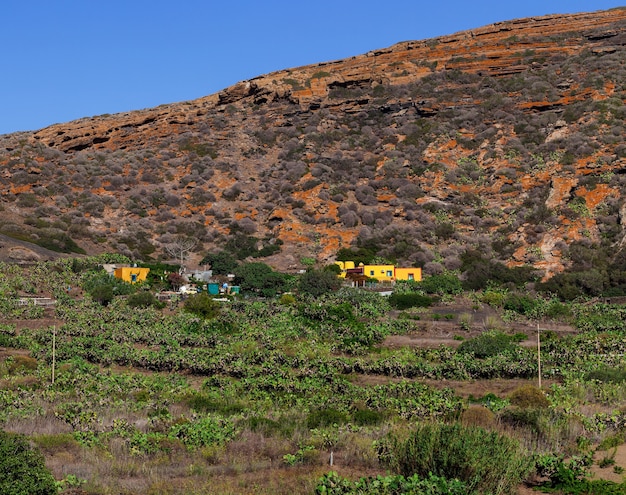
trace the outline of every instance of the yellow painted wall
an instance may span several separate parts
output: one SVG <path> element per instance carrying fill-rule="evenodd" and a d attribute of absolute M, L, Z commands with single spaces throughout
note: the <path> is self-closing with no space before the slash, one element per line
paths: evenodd
<path fill-rule="evenodd" d="M 363 274 L 368 277 L 373 278 L 379 281 L 390 281 L 394 280 L 395 274 L 395 265 L 363 265 Z"/>
<path fill-rule="evenodd" d="M 387 264 L 383 265 L 363 265 L 363 275 L 377 280 L 381 282 L 399 280 L 407 280 L 422 281 L 422 269 L 418 267 L 410 268 L 395 267 L 393 264 Z M 337 261 L 335 263 L 340 267 L 341 271 L 339 276 L 345 278 L 347 269 L 357 268 L 353 261 Z"/>
<path fill-rule="evenodd" d="M 127 282 L 132 283 L 141 282 L 146 280 L 147 275 L 150 270 L 149 268 L 129 267 L 122 267 L 114 269 L 114 276 Z"/>
<path fill-rule="evenodd" d="M 422 279 L 422 268 L 395 268 L 395 276 L 396 280 L 404 280 L 404 281 L 408 280 L 421 281 Z"/>
<path fill-rule="evenodd" d="M 335 264 L 336 264 L 340 267 L 341 271 L 339 275 L 340 277 L 345 278 L 347 270 L 355 268 L 355 264 L 354 261 L 336 261 Z"/>

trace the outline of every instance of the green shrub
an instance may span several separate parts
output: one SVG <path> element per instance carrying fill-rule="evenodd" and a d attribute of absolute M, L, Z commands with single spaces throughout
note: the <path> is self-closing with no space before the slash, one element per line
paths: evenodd
<path fill-rule="evenodd" d="M 608 450 L 619 446 L 623 444 L 626 440 L 624 431 L 618 433 L 606 436 L 598 445 L 597 450 L 602 451 Z"/>
<path fill-rule="evenodd" d="M 186 401 L 189 407 L 195 411 L 203 413 L 218 413 L 222 415 L 227 416 L 240 413 L 246 410 L 245 406 L 235 401 L 224 399 L 215 399 L 199 394 L 195 394 L 190 397 Z"/>
<path fill-rule="evenodd" d="M 525 316 L 531 315 L 532 313 L 539 303 L 535 298 L 525 294 L 513 293 L 508 293 L 503 304 L 504 309 L 514 311 Z"/>
<path fill-rule="evenodd" d="M 49 452 L 54 453 L 58 451 L 66 451 L 74 449 L 78 447 L 78 444 L 71 433 L 58 433 L 56 434 L 41 434 L 32 436 L 31 439 L 44 454 Z"/>
<path fill-rule="evenodd" d="M 363 477 L 356 481 L 352 481 L 341 477 L 335 472 L 330 472 L 319 479 L 315 491 L 315 495 L 392 495 L 415 494 L 442 495 L 468 495 L 468 490 L 466 485 L 460 481 L 455 479 L 450 480 L 431 474 L 422 478 L 416 474 L 408 477 L 400 475 L 393 475 L 370 477 Z"/>
<path fill-rule="evenodd" d="M 258 293 L 262 296 L 267 297 L 274 297 L 277 293 L 281 293 L 289 290 L 292 276 L 274 271 L 270 266 L 264 263 L 256 262 L 244 263 L 236 268 L 233 272 L 235 275 L 234 283 L 240 286 L 242 291 L 249 291 Z"/>
<path fill-rule="evenodd" d="M 95 286 L 91 289 L 90 294 L 93 300 L 97 302 L 106 307 L 112 301 L 114 296 L 113 285 L 111 284 L 103 284 Z"/>
<path fill-rule="evenodd" d="M 567 304 L 562 303 L 558 301 L 551 301 L 546 309 L 545 314 L 547 317 L 555 319 L 563 319 L 571 316 L 572 314 L 571 307 Z"/>
<path fill-rule="evenodd" d="M 450 294 L 460 294 L 463 290 L 462 283 L 458 276 L 452 273 L 443 273 L 443 274 L 426 277 L 421 281 L 416 284 L 419 288 L 428 294 L 437 294 L 441 295 Z"/>
<path fill-rule="evenodd" d="M 300 276 L 298 288 L 301 293 L 310 295 L 314 297 L 318 297 L 324 294 L 338 290 L 341 286 L 342 283 L 340 278 L 334 273 L 330 271 L 310 270 Z"/>
<path fill-rule="evenodd" d="M 421 477 L 433 475 L 449 479 L 458 479 L 467 485 L 468 493 L 475 491 L 497 495 L 515 493 L 518 486 L 532 468 L 532 459 L 523 452 L 517 441 L 495 432 L 489 432 L 479 427 L 430 423 L 420 424 L 404 441 L 393 437 L 380 447 L 381 460 L 395 471 L 405 476 L 416 474 Z"/>
<path fill-rule="evenodd" d="M 330 426 L 334 424 L 343 424 L 348 421 L 348 417 L 346 413 L 330 408 L 326 409 L 319 409 L 311 411 L 307 416 L 306 423 L 308 428 L 317 428 L 325 426 Z"/>
<path fill-rule="evenodd" d="M 480 301 L 490 306 L 499 308 L 503 306 L 507 295 L 505 291 L 501 290 L 493 289 L 486 289 L 481 296 Z"/>
<path fill-rule="evenodd" d="M 623 383 L 626 379 L 626 369 L 622 368 L 617 368 L 603 367 L 596 370 L 588 372 L 585 376 L 585 380 L 596 380 L 605 383 Z"/>
<path fill-rule="evenodd" d="M 295 305 L 296 301 L 295 297 L 291 294 L 287 293 L 283 294 L 282 294 L 278 302 L 282 305 L 288 306 Z"/>
<path fill-rule="evenodd" d="M 188 449 L 193 450 L 197 448 L 214 445 L 221 445 L 234 437 L 235 433 L 235 428 L 232 422 L 208 416 L 194 421 L 184 421 L 174 424 L 170 430 L 168 436 L 171 439 L 179 439 Z"/>
<path fill-rule="evenodd" d="M 486 332 L 477 337 L 462 342 L 457 349 L 457 352 L 464 354 L 470 354 L 477 358 L 481 359 L 497 355 L 514 348 L 514 344 L 509 336 L 499 332 Z"/>
<path fill-rule="evenodd" d="M 183 307 L 185 311 L 196 315 L 206 319 L 214 318 L 218 315 L 220 307 L 218 302 L 214 301 L 211 296 L 206 293 L 201 293 L 188 297 L 185 301 Z"/>
<path fill-rule="evenodd" d="M 210 265 L 214 275 L 227 275 L 232 272 L 237 266 L 239 264 L 233 255 L 225 251 L 220 251 L 216 253 L 209 253 L 204 257 L 200 263 L 202 265 Z"/>
<path fill-rule="evenodd" d="M 492 428 L 496 423 L 496 417 L 494 413 L 486 407 L 482 405 L 471 405 L 465 410 L 463 412 L 460 419 L 461 423 L 465 426 L 473 426 L 485 428 Z"/>
<path fill-rule="evenodd" d="M 385 419 L 385 415 L 381 412 L 375 410 L 364 408 L 360 408 L 352 413 L 352 416 L 354 423 L 360 426 L 373 425 L 379 424 Z"/>
<path fill-rule="evenodd" d="M 279 435 L 286 438 L 292 438 L 295 430 L 300 426 L 300 421 L 298 417 L 297 419 L 283 416 L 279 420 L 275 420 L 263 417 L 253 416 L 246 419 L 244 423 L 251 431 L 261 433 L 267 436 Z"/>
<path fill-rule="evenodd" d="M 162 305 L 151 292 L 142 291 L 137 293 L 130 295 L 127 300 L 127 304 L 131 307 L 136 308 L 136 307 L 145 308 L 153 306 L 154 307 L 161 307 Z"/>
<path fill-rule="evenodd" d="M 36 359 L 28 356 L 17 355 L 11 357 L 7 359 L 6 364 L 8 372 L 12 374 L 22 372 L 28 372 L 36 370 L 38 365 Z"/>
<path fill-rule="evenodd" d="M 547 422 L 551 419 L 547 411 L 534 408 L 509 408 L 502 411 L 499 416 L 501 423 L 512 426 L 516 428 L 526 428 L 531 430 L 536 433 L 541 433 L 545 431 L 547 426 Z"/>
<path fill-rule="evenodd" d="M 540 486 L 542 491 L 558 493 L 563 493 L 581 495 L 585 494 L 606 495 L 626 495 L 626 484 L 622 483 L 618 484 L 614 482 L 600 479 L 588 479 L 589 469 L 592 463 L 592 454 L 588 453 L 581 456 L 575 456 L 565 462 L 563 456 L 547 455 L 539 456 L 536 461 L 536 471 L 540 476 L 550 478 Z M 614 464 L 609 456 L 600 461 L 606 466 Z"/>
<path fill-rule="evenodd" d="M 32 449 L 25 437 L 0 431 L 0 492 L 4 495 L 56 495 L 57 491 L 54 478 L 45 466 L 44 459 L 40 452 Z"/>

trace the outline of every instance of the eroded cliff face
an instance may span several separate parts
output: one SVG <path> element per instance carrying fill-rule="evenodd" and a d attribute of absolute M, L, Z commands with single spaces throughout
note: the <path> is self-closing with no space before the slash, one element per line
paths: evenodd
<path fill-rule="evenodd" d="M 157 139 L 184 132 L 190 126 L 194 126 L 209 112 L 226 105 L 245 102 L 260 105 L 275 101 L 287 100 L 299 104 L 303 110 L 316 110 L 318 106 L 327 105 L 330 92 L 335 88 L 363 87 L 370 88 L 380 85 L 400 85 L 413 83 L 420 78 L 439 71 L 454 70 L 492 77 L 503 77 L 526 72 L 541 65 L 542 59 L 556 56 L 569 57 L 586 50 L 597 55 L 617 52 L 624 46 L 626 34 L 620 26 L 610 27 L 626 20 L 626 9 L 615 9 L 609 11 L 571 15 L 552 15 L 497 23 L 473 30 L 427 40 L 402 42 L 388 48 L 376 50 L 344 60 L 323 63 L 280 71 L 241 82 L 214 95 L 184 103 L 163 105 L 158 108 L 90 118 L 54 125 L 33 133 L 32 140 L 65 151 L 77 151 L 89 148 L 122 149 L 133 146 L 146 147 L 145 139 Z M 583 91 L 569 98 L 564 97 L 558 101 L 526 101 L 519 104 L 526 111 L 543 110 L 589 98 L 593 94 Z"/>
<path fill-rule="evenodd" d="M 280 71 L 244 81 L 206 98 L 134 112 L 89 118 L 0 138 L 1 195 L 5 216 L 0 232 L 51 237 L 62 244 L 61 230 L 89 252 L 119 250 L 135 257 L 156 256 L 176 236 L 192 236 L 200 241 L 197 259 L 208 250 L 233 249 L 247 237 L 255 237 L 257 250 L 279 245 L 281 251 L 263 260 L 281 269 L 301 269 L 301 257 L 314 257 L 322 263 L 331 261 L 338 249 L 352 245 L 370 246 L 382 256 L 425 266 L 426 272 L 458 268 L 462 251 L 470 245 L 511 265 L 533 264 L 549 276 L 568 266 L 567 247 L 576 242 L 619 246 L 623 245 L 624 137 L 626 62 L 626 8 L 602 12 L 514 20 L 430 40 L 404 42 L 347 59 Z"/>

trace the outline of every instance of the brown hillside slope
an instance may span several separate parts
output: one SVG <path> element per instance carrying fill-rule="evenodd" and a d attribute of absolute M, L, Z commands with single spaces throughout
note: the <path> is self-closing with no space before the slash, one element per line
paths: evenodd
<path fill-rule="evenodd" d="M 611 11 L 513 20 L 430 40 L 404 42 L 347 59 L 276 72 L 245 81 L 205 98 L 141 111 L 82 119 L 36 131 L 0 137 L 0 197 L 3 210 L 0 233 L 69 250 L 79 247 L 90 253 L 114 250 L 138 259 L 163 255 L 164 247 L 183 236 L 198 239 L 196 262 L 208 251 L 226 249 L 243 257 L 265 248 L 260 254 L 277 253 L 261 259 L 280 269 L 300 269 L 303 256 L 329 263 L 339 248 L 357 244 L 398 262 L 423 265 L 427 274 L 461 267 L 463 253 L 470 248 L 512 265 L 533 264 L 548 276 L 571 264 L 570 245 L 582 244 L 616 252 L 623 242 L 624 135 L 626 62 L 626 8 Z"/>
<path fill-rule="evenodd" d="M 530 64 L 521 59 L 520 50 L 534 50 L 537 56 L 555 54 L 572 55 L 584 49 L 601 52 L 614 49 L 612 42 L 623 44 L 623 32 L 606 27 L 626 19 L 626 8 L 601 12 L 570 15 L 551 15 L 492 24 L 481 28 L 429 40 L 401 42 L 389 48 L 376 50 L 344 60 L 323 63 L 276 72 L 234 85 L 217 94 L 184 103 L 163 105 L 158 108 L 79 120 L 72 122 L 54 125 L 33 133 L 32 140 L 66 151 L 96 148 L 122 149 L 134 146 L 143 147 L 147 145 L 146 139 L 157 139 L 184 132 L 186 126 L 192 126 L 211 109 L 243 100 L 247 98 L 258 104 L 286 98 L 298 103 L 304 108 L 326 100 L 332 87 L 379 84 L 404 84 L 441 69 L 455 69 L 493 76 L 509 75 L 527 70 Z M 595 29 L 602 30 L 601 34 L 592 34 Z"/>

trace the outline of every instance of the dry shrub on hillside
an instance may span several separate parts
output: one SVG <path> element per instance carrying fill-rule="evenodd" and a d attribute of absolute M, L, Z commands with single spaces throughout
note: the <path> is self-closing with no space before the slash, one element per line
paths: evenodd
<path fill-rule="evenodd" d="M 512 405 L 522 408 L 534 408 L 543 409 L 549 407 L 550 404 L 544 392 L 540 389 L 532 385 L 525 385 L 515 390 L 510 394 L 509 399 Z"/>

